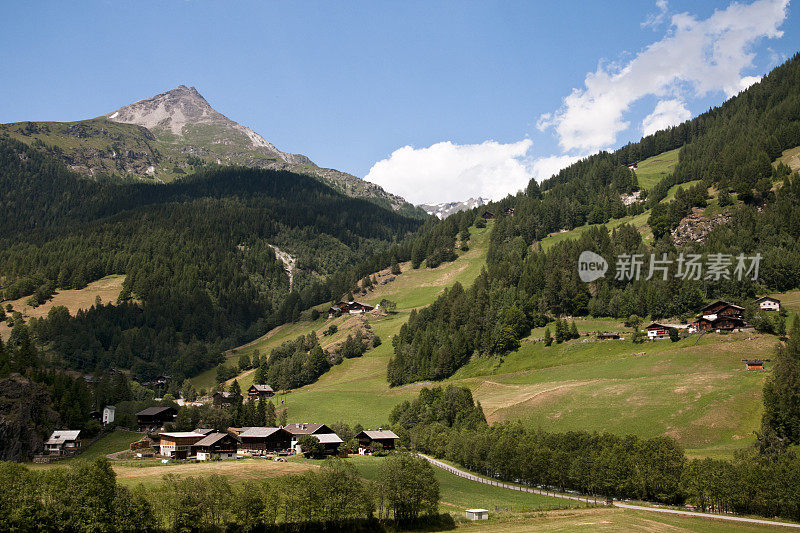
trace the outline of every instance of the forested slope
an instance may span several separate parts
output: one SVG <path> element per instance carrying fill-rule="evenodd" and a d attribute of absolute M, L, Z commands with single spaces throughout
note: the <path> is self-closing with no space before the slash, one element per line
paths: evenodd
<path fill-rule="evenodd" d="M 487 258 L 487 270 L 468 291 L 456 286 L 430 306 L 413 315 L 394 341 L 395 355 L 389 366 L 388 379 L 393 385 L 448 376 L 475 354 L 502 354 L 514 349 L 532 328 L 550 316 L 569 315 L 671 317 L 694 311 L 706 298 L 723 297 L 741 302 L 762 292 L 786 290 L 800 286 L 800 178 L 790 176 L 787 167 L 770 163 L 786 149 L 800 144 L 800 55 L 796 56 L 740 95 L 686 123 L 654 134 L 611 153 L 599 153 L 569 167 L 540 185 L 532 180 L 526 192 L 487 207 L 497 214 Z M 676 279 L 677 258 L 679 253 L 762 255 L 758 280 L 735 281 L 723 278 Z M 695 206 L 704 205 L 711 186 L 732 202 L 729 223 L 718 226 L 702 241 L 675 247 L 668 232 Z M 625 207 L 620 196 L 639 187 L 627 164 L 682 145 L 676 170 L 651 189 L 644 200 Z M 537 242 L 551 232 L 641 213 L 651 208 L 649 222 L 656 240 L 650 247 L 634 227 L 623 225 L 610 232 L 601 228 L 584 232 L 580 240 L 561 243 L 541 252 Z M 633 253 L 666 255 L 672 266 L 666 280 L 613 280 L 615 257 Z M 578 279 L 577 260 L 582 250 L 591 250 L 605 257 L 611 266 L 609 275 L 588 285 Z M 701 180 L 688 191 L 680 191 L 670 203 L 660 202 L 673 184 Z M 514 214 L 503 214 L 511 207 Z"/>
<path fill-rule="evenodd" d="M 13 299 L 30 294 L 43 301 L 57 288 L 79 288 L 108 274 L 127 273 L 120 305 L 97 306 L 73 318 L 56 308 L 48 320 L 31 324 L 39 342 L 52 348 L 71 367 L 89 371 L 110 367 L 133 368 L 135 376 L 144 380 L 164 371 L 178 377 L 192 375 L 216 361 L 220 350 L 297 317 L 301 309 L 343 294 L 357 278 L 356 265 L 417 229 L 420 223 L 366 201 L 345 197 L 310 177 L 281 171 L 227 168 L 200 173 L 169 185 L 86 180 L 69 172 L 61 163 L 13 140 L 0 140 L 0 200 L 4 215 L 0 224 L 0 277 L 5 298 Z M 297 256 L 298 268 L 291 294 L 284 268 L 268 244 L 276 244 Z"/>

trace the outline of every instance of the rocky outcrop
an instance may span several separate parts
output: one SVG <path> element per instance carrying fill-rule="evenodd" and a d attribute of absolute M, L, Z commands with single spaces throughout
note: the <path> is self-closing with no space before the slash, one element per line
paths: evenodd
<path fill-rule="evenodd" d="M 676 246 L 680 246 L 687 243 L 692 242 L 700 243 L 704 241 L 706 237 L 716 226 L 730 222 L 730 215 L 722 214 L 712 217 L 706 217 L 703 209 L 695 207 L 692 210 L 691 214 L 682 219 L 678 226 L 671 233 L 672 239 Z"/>
<path fill-rule="evenodd" d="M 57 427 L 59 420 L 58 414 L 50 408 L 50 395 L 46 388 L 17 374 L 13 374 L 8 378 L 0 380 L 0 460 L 9 461 L 21 461 L 28 460 L 43 450 L 43 444 L 51 428 Z"/>

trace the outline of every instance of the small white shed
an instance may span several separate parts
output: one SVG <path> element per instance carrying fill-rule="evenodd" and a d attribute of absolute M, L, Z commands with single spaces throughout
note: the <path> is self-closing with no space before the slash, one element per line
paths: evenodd
<path fill-rule="evenodd" d="M 488 509 L 466 509 L 466 518 L 469 520 L 488 520 Z"/>

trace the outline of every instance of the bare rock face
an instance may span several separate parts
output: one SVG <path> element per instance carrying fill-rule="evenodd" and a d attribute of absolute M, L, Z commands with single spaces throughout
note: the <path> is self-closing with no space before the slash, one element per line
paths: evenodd
<path fill-rule="evenodd" d="M 111 121 L 140 125 L 155 133 L 166 132 L 189 141 L 195 134 L 185 126 L 213 126 L 217 137 L 210 139 L 212 143 L 249 145 L 253 148 L 262 148 L 287 162 L 295 162 L 292 154 L 287 154 L 279 151 L 274 146 L 252 130 L 235 122 L 213 109 L 205 99 L 195 88 L 181 85 L 176 88 L 149 98 L 127 105 L 105 116 Z"/>
<path fill-rule="evenodd" d="M 730 221 L 730 216 L 722 214 L 712 218 L 705 217 L 703 209 L 695 207 L 690 215 L 681 220 L 680 224 L 671 233 L 672 239 L 676 246 L 679 246 L 691 242 L 703 242 L 708 234 L 717 226 L 726 223 Z"/>

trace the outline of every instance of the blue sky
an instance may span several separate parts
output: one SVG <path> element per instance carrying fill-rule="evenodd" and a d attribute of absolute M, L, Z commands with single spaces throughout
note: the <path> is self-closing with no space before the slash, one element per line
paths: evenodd
<path fill-rule="evenodd" d="M 282 150 L 306 154 L 320 165 L 340 169 L 371 180 L 418 203 L 459 200 L 478 195 L 500 197 L 519 188 L 530 176 L 545 177 L 574 158 L 640 138 L 645 130 L 691 117 L 717 104 L 800 49 L 799 6 L 779 0 L 728 2 L 653 1 L 607 2 L 215 2 L 194 0 L 149 2 L 7 2 L 0 4 L 0 122 L 31 120 L 71 121 L 96 116 L 182 84 L 195 86 L 218 111 L 260 133 Z"/>

